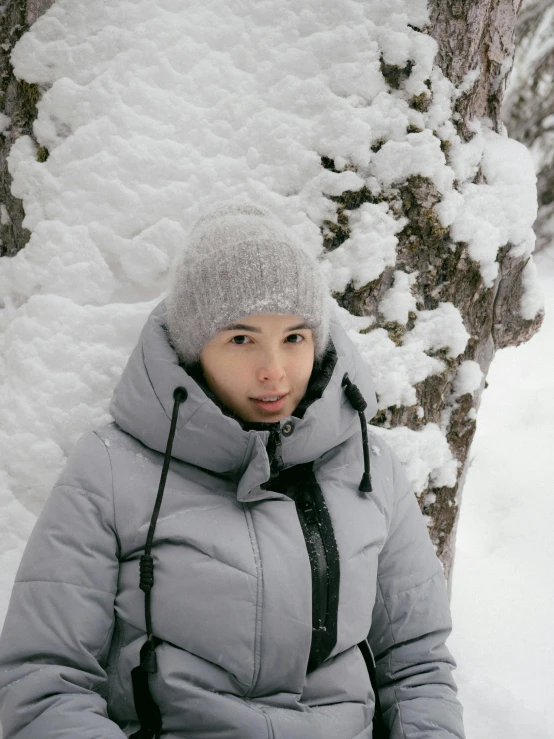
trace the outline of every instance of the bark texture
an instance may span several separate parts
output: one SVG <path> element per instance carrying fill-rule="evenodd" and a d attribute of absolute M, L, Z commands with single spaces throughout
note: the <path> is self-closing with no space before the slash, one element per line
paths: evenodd
<path fill-rule="evenodd" d="M 22 135 L 32 135 L 32 126 L 37 114 L 36 106 L 40 94 L 37 86 L 15 79 L 10 61 L 10 54 L 15 44 L 32 23 L 53 4 L 54 0 L 10 0 L 4 4 L 0 17 L 0 111 L 10 119 L 10 123 L 0 135 L 0 202 L 3 206 L 0 221 L 0 256 L 12 256 L 25 246 L 31 234 L 22 224 L 25 215 L 22 202 L 11 194 L 12 179 L 8 171 L 7 160 L 12 144 Z"/>
<path fill-rule="evenodd" d="M 454 116 L 460 135 L 467 140 L 473 135 L 469 124 L 473 118 L 489 118 L 497 132 L 502 130 L 501 110 L 514 58 L 518 17 L 524 0 L 429 0 L 431 26 L 428 31 L 438 43 L 439 49 L 436 61 L 444 73 L 461 91 L 456 103 Z M 523 291 L 522 274 L 528 258 L 510 258 L 508 244 L 498 253 L 499 274 L 492 288 L 486 288 L 471 262 L 455 265 L 449 257 L 442 261 L 451 301 L 460 309 L 466 327 L 472 336 L 463 358 L 477 360 L 486 376 L 496 349 L 518 345 L 530 339 L 542 325 L 543 313 L 530 322 L 520 316 L 520 302 Z M 459 398 L 457 410 L 451 415 L 447 435 L 450 446 L 461 465 L 456 491 L 442 489 L 435 491 L 436 501 L 430 512 L 434 521 L 432 532 L 438 544 L 450 585 L 454 556 L 456 525 L 470 447 L 475 431 L 475 421 L 468 415 L 472 405 L 478 409 L 482 388 L 472 403 L 468 405 L 468 397 Z M 436 388 L 434 392 L 436 403 L 441 389 Z"/>
<path fill-rule="evenodd" d="M 513 71 L 502 114 L 509 134 L 529 147 L 533 153 L 538 180 L 537 187 L 538 191 L 539 211 L 535 228 L 537 237 L 537 251 L 553 244 L 554 238 L 554 8 L 551 0 L 536 0 L 525 4 L 519 17 L 516 32 L 516 52 Z"/>
<path fill-rule="evenodd" d="M 417 430 L 432 422 L 445 429 L 448 443 L 460 466 L 455 487 L 430 487 L 420 495 L 420 507 L 431 520 L 430 532 L 450 583 L 454 559 L 455 537 L 462 489 L 467 469 L 468 455 L 476 427 L 476 414 L 483 387 L 474 395 L 455 396 L 454 387 L 459 365 L 466 360 L 477 361 L 486 376 L 496 349 L 517 345 L 529 339 L 540 327 L 543 317 L 541 313 L 533 320 L 524 320 L 520 314 L 520 302 L 523 290 L 522 273 L 527 260 L 508 257 L 511 245 L 507 243 L 498 254 L 499 274 L 492 288 L 484 284 L 478 265 L 469 258 L 466 244 L 453 242 L 448 229 L 442 228 L 434 207 L 441 199 L 433 181 L 415 175 L 386 197 L 396 216 L 408 218 L 408 223 L 400 234 L 395 267 L 386 269 L 378 280 L 356 290 L 350 285 L 344 293 L 335 295 L 339 303 L 356 316 L 377 316 L 372 328 L 385 328 L 393 341 L 400 343 L 403 336 L 412 326 L 386 323 L 377 306 L 392 283 L 394 269 L 419 274 L 412 291 L 418 310 L 436 308 L 440 302 L 451 302 L 459 309 L 471 338 L 464 353 L 452 360 L 440 351 L 436 354 L 445 362 L 446 369 L 441 375 L 433 375 L 416 387 L 417 403 L 409 407 L 390 407 L 380 412 L 373 423 L 389 428 L 404 426 Z M 497 132 L 502 128 L 500 112 L 514 53 L 514 33 L 521 0 L 429 0 L 432 24 L 423 30 L 437 40 L 439 47 L 437 61 L 443 72 L 461 91 L 456 103 L 453 119 L 463 140 L 472 138 L 471 121 L 476 118 L 489 118 Z M 327 224 L 326 247 L 333 250 L 349 236 L 348 213 L 366 202 L 377 202 L 367 190 L 346 192 L 337 198 L 337 224 Z M 381 69 L 390 86 L 397 89 L 410 74 L 409 65 L 401 70 Z M 475 182 L 484 182 L 483 174 L 479 172 Z M 324 166 L 333 167 L 333 162 L 324 162 Z M 448 161 L 448 146 L 443 150 Z"/>
<path fill-rule="evenodd" d="M 457 121 L 460 134 L 466 139 L 472 137 L 468 124 L 472 118 L 490 118 L 496 131 L 501 129 L 501 108 L 514 53 L 516 20 L 524 0 L 429 0 L 428 5 L 432 24 L 425 30 L 437 40 L 439 49 L 436 61 L 446 76 L 459 88 L 461 93 L 456 104 Z"/>

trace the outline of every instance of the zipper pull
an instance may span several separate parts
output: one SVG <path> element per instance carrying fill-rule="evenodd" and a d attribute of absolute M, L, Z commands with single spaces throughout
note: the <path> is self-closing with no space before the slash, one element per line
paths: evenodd
<path fill-rule="evenodd" d="M 268 447 L 268 452 L 270 460 L 270 477 L 273 478 L 277 477 L 284 466 L 284 463 L 282 457 L 282 452 L 280 431 L 276 429 L 271 429 Z"/>

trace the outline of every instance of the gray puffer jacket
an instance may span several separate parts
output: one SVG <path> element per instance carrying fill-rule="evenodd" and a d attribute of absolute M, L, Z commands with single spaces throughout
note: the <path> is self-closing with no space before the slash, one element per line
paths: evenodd
<path fill-rule="evenodd" d="M 375 395 L 367 368 L 335 317 L 330 332 L 335 349 L 315 376 L 302 409 L 278 425 L 283 474 L 269 481 L 276 445 L 269 428 L 248 428 L 224 412 L 195 379 L 181 368 L 166 335 L 163 302 L 150 316 L 115 393 L 110 408 L 115 422 L 80 439 L 34 527 L 18 573 L 0 645 L 1 717 L 5 739 L 122 739 L 138 729 L 130 678 L 145 639 L 144 593 L 139 589 L 139 564 L 158 487 L 177 386 L 185 387 L 189 398 L 180 406 L 172 460 L 154 540 L 155 579 L 152 595 L 153 632 L 159 640 L 156 671 L 149 685 L 162 714 L 164 739 L 371 739 L 374 696 L 358 644 L 368 635 L 376 658 L 381 699 L 392 739 L 462 739 L 463 727 L 451 672 L 454 663 L 444 643 L 451 625 L 443 576 L 415 498 L 398 463 L 381 440 L 370 434 L 372 493 L 357 490 L 364 470 L 360 420 L 340 384 L 346 372 L 368 401 L 367 418 L 376 411 Z M 307 529 L 311 523 L 298 500 L 305 494 L 295 483 L 295 471 L 312 492 L 327 545 L 318 553 Z M 314 583 L 316 557 L 328 571 Z"/>

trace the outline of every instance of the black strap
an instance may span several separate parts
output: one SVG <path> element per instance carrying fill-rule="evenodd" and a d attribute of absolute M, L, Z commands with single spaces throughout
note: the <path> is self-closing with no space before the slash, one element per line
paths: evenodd
<path fill-rule="evenodd" d="M 364 659 L 369 675 L 375 698 L 375 708 L 373 720 L 373 739 L 389 739 L 389 734 L 384 721 L 377 683 L 376 667 L 372 652 L 367 639 L 361 642 L 358 645 Z"/>

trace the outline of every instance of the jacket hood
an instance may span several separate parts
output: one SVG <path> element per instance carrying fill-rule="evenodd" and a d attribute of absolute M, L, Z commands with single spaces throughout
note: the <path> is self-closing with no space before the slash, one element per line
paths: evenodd
<path fill-rule="evenodd" d="M 270 476 L 270 462 L 266 449 L 271 423 L 265 428 L 250 429 L 235 418 L 223 412 L 203 388 L 179 363 L 179 359 L 170 342 L 166 326 L 166 308 L 163 300 L 150 314 L 113 394 L 109 410 L 119 427 L 152 449 L 164 453 L 166 447 L 174 404 L 173 393 L 177 387 L 184 387 L 189 395 L 180 406 L 172 456 L 184 462 L 236 479 L 238 500 L 249 501 L 283 497 L 277 493 L 259 488 Z M 330 323 L 330 337 L 337 354 L 336 363 L 320 397 L 310 403 L 301 418 L 291 416 L 294 426 L 292 435 L 282 437 L 282 456 L 285 468 L 315 460 L 360 430 L 359 414 L 352 408 L 341 385 L 345 372 L 359 389 L 367 402 L 366 419 L 371 419 L 377 408 L 375 393 L 369 370 L 340 323 L 336 311 L 332 311 Z"/>

